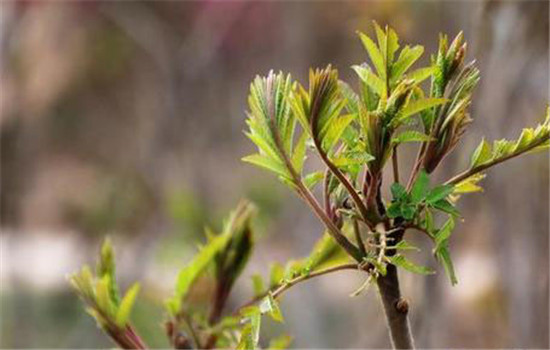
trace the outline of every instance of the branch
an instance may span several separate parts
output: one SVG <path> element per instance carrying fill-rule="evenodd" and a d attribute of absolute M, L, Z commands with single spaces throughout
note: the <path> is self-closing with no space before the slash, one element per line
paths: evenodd
<path fill-rule="evenodd" d="M 273 104 L 271 98 L 267 101 L 271 117 L 270 118 L 270 123 L 276 146 L 285 165 L 292 177 L 296 185 L 299 194 L 324 224 L 327 228 L 329 233 L 345 251 L 357 261 L 361 263 L 363 256 L 358 248 L 351 243 L 329 217 L 325 213 L 313 195 L 303 183 L 300 175 L 298 175 L 286 153 L 284 148 L 277 128 L 275 122 L 275 116 L 273 110 Z"/>
<path fill-rule="evenodd" d="M 393 147 L 392 158 L 392 164 L 394 181 L 395 183 L 399 183 L 399 172 L 398 165 L 397 150 L 397 146 L 395 146 Z"/>
<path fill-rule="evenodd" d="M 240 310 L 257 302 L 261 300 L 265 297 L 270 294 L 275 298 L 280 297 L 285 291 L 289 289 L 293 286 L 301 282 L 305 281 L 324 275 L 343 270 L 357 270 L 368 271 L 369 267 L 362 268 L 362 267 L 355 263 L 349 263 L 347 264 L 339 265 L 321 270 L 312 272 L 306 275 L 302 275 L 295 278 L 291 280 L 274 287 L 264 293 L 260 294 L 244 304 L 235 311 L 234 314 L 238 314 Z"/>
<path fill-rule="evenodd" d="M 483 171 L 489 168 L 516 157 L 530 151 L 535 148 L 543 144 L 550 139 L 550 135 L 542 138 L 540 140 L 527 147 L 524 149 L 511 154 L 504 157 L 498 158 L 486 163 L 470 169 L 463 172 L 455 176 L 444 183 L 446 185 L 454 185 L 466 179 L 471 176 Z"/>
<path fill-rule="evenodd" d="M 359 247 L 359 248 L 364 255 L 365 257 L 367 253 L 359 228 L 359 225 L 357 219 L 353 219 L 353 227 L 356 240 Z"/>
<path fill-rule="evenodd" d="M 414 342 L 411 334 L 408 316 L 409 306 L 407 301 L 401 296 L 400 291 L 396 265 L 387 264 L 387 272 L 385 276 L 379 276 L 376 281 L 379 289 L 384 309 L 391 338 L 393 348 L 398 349 L 414 349 Z"/>
<path fill-rule="evenodd" d="M 409 177 L 409 179 L 406 186 L 407 191 L 410 191 L 415 180 L 421 167 L 423 155 L 425 151 L 427 143 L 424 142 L 420 148 L 417 154 L 413 168 Z"/>
<path fill-rule="evenodd" d="M 345 175 L 341 172 L 339 168 L 334 165 L 328 158 L 327 154 L 323 151 L 320 144 L 316 137 L 313 137 L 314 143 L 317 150 L 321 158 L 328 168 L 339 181 L 346 189 L 349 194 L 350 195 L 364 220 L 369 226 L 373 226 L 373 222 L 376 221 L 369 212 L 359 195 L 353 186 L 348 180 Z"/>

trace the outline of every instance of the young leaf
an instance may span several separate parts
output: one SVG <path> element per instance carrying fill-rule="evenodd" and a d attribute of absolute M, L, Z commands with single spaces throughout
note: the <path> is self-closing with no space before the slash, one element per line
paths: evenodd
<path fill-rule="evenodd" d="M 423 170 L 419 172 L 419 173 L 417 178 L 412 187 L 411 192 L 411 199 L 413 203 L 418 203 L 423 200 L 426 196 L 428 192 L 429 184 L 429 175 Z"/>
<path fill-rule="evenodd" d="M 447 102 L 447 99 L 441 98 L 423 98 L 425 99 L 415 100 L 408 103 L 399 114 L 396 121 L 400 122 L 422 111 L 436 106 L 441 105 Z"/>
<path fill-rule="evenodd" d="M 255 274 L 251 276 L 253 286 L 254 296 L 257 297 L 263 294 L 266 289 L 262 278 L 261 275 Z"/>
<path fill-rule="evenodd" d="M 184 299 L 191 286 L 200 274 L 213 260 L 216 255 L 227 243 L 231 236 L 227 234 L 223 234 L 215 237 L 206 245 L 201 250 L 186 267 L 181 270 L 178 276 L 176 286 L 176 297 L 182 300 Z"/>
<path fill-rule="evenodd" d="M 274 263 L 271 265 L 270 274 L 270 288 L 272 288 L 278 285 L 283 281 L 285 272 L 283 266 L 279 263 Z"/>
<path fill-rule="evenodd" d="M 332 160 L 335 166 L 342 167 L 352 165 L 363 165 L 375 159 L 373 156 L 363 151 L 349 151 L 337 157 Z"/>
<path fill-rule="evenodd" d="M 468 193 L 483 191 L 482 187 L 477 184 L 484 179 L 486 175 L 481 173 L 473 175 L 458 183 L 454 187 L 453 194 L 457 194 Z"/>
<path fill-rule="evenodd" d="M 116 315 L 116 323 L 119 327 L 124 328 L 128 322 L 129 318 L 131 312 L 136 299 L 139 292 L 140 287 L 138 283 L 134 283 L 128 290 L 122 300 Z"/>
<path fill-rule="evenodd" d="M 97 304 L 99 308 L 106 316 L 111 318 L 115 316 L 115 312 L 116 306 L 114 305 L 109 293 L 110 275 L 104 275 L 103 277 L 96 281 L 95 287 L 96 299 Z"/>
<path fill-rule="evenodd" d="M 363 33 L 359 32 L 359 35 L 362 42 L 370 57 L 373 64 L 377 71 L 379 76 L 385 78 L 386 68 L 382 54 L 379 49 L 376 45 L 368 36 Z"/>
<path fill-rule="evenodd" d="M 405 187 L 399 183 L 393 183 L 390 188 L 392 195 L 395 200 L 399 200 L 405 198 L 407 194 Z"/>
<path fill-rule="evenodd" d="M 407 130 L 392 138 L 391 142 L 396 145 L 399 144 L 409 142 L 421 142 L 433 140 L 429 136 L 425 134 L 415 130 Z"/>
<path fill-rule="evenodd" d="M 399 250 L 414 250 L 419 251 L 421 250 L 417 247 L 404 240 L 402 240 L 396 245 L 392 247 L 387 247 L 390 248 L 391 248 Z"/>
<path fill-rule="evenodd" d="M 306 156 L 306 146 L 309 136 L 307 132 L 303 132 L 299 139 L 294 148 L 293 154 L 291 159 L 292 165 L 297 173 L 301 174 Z"/>
<path fill-rule="evenodd" d="M 242 158 L 242 161 L 250 163 L 271 171 L 284 178 L 289 178 L 289 174 L 287 170 L 283 164 L 279 160 L 272 158 L 259 154 L 253 154 Z"/>
<path fill-rule="evenodd" d="M 315 244 L 309 256 L 305 259 L 304 264 L 305 269 L 309 272 L 314 271 L 322 267 L 328 267 L 336 263 L 341 262 L 342 258 L 345 259 L 349 257 L 345 252 L 329 234 L 325 233 Z"/>
<path fill-rule="evenodd" d="M 431 77 L 436 72 L 437 68 L 437 67 L 433 66 L 429 66 L 431 67 L 420 68 L 413 71 L 407 74 L 406 75 L 406 79 L 414 81 L 414 84 L 419 84 L 425 80 Z"/>
<path fill-rule="evenodd" d="M 451 194 L 454 190 L 454 186 L 450 185 L 441 185 L 434 188 L 427 194 L 426 199 L 426 203 L 429 204 L 433 204 L 443 199 L 444 199 Z"/>
<path fill-rule="evenodd" d="M 314 187 L 317 184 L 324 178 L 324 174 L 319 171 L 318 171 L 310 173 L 303 178 L 303 182 L 306 187 L 310 189 Z"/>
<path fill-rule="evenodd" d="M 391 72 L 392 82 L 395 82 L 422 56 L 424 49 L 422 46 L 418 45 L 412 48 L 407 45 L 402 50 L 396 62 L 392 65 Z"/>
<path fill-rule="evenodd" d="M 437 233 L 435 236 L 435 245 L 436 245 L 434 249 L 437 251 L 441 248 L 441 246 L 446 244 L 453 230 L 455 225 L 454 220 L 452 216 L 449 217 L 449 218 Z"/>
<path fill-rule="evenodd" d="M 392 203 L 387 209 L 387 216 L 390 218 L 394 218 L 401 217 L 403 216 L 400 203 Z"/>
<path fill-rule="evenodd" d="M 484 139 L 483 139 L 472 155 L 471 164 L 471 168 L 473 168 L 490 160 L 492 157 L 491 147 L 488 142 Z"/>
<path fill-rule="evenodd" d="M 442 199 L 430 205 L 434 208 L 455 216 L 460 216 L 460 212 L 447 200 L 446 199 Z"/>
<path fill-rule="evenodd" d="M 254 341 L 252 325 L 248 322 L 247 325 L 246 323 L 241 331 L 240 338 L 237 347 L 238 350 L 253 350 L 257 348 L 257 343 L 256 345 Z"/>
<path fill-rule="evenodd" d="M 292 337 L 288 335 L 282 335 L 277 337 L 270 340 L 268 347 L 268 349 L 273 350 L 279 350 L 288 349 L 292 341 Z"/>
<path fill-rule="evenodd" d="M 259 305 L 260 311 L 263 314 L 268 314 L 274 320 L 278 322 L 283 322 L 284 320 L 279 306 L 277 301 L 275 300 L 271 294 L 269 294 L 269 295 L 265 297 Z"/>
<path fill-rule="evenodd" d="M 385 98 L 386 96 L 386 87 L 384 81 L 382 80 L 371 71 L 370 68 L 362 66 L 355 65 L 351 67 L 357 74 L 362 81 L 367 85 L 379 96 Z"/>
<path fill-rule="evenodd" d="M 451 283 L 454 287 L 458 282 L 454 269 L 454 268 L 450 255 L 449 251 L 447 246 L 441 246 L 435 253 L 437 259 L 444 267 L 446 273 L 451 281 Z"/>
<path fill-rule="evenodd" d="M 435 272 L 433 270 L 427 267 L 417 265 L 413 263 L 409 260 L 404 257 L 404 256 L 398 254 L 388 258 L 391 264 L 404 268 L 404 269 L 417 274 L 421 274 L 425 275 L 432 274 Z"/>

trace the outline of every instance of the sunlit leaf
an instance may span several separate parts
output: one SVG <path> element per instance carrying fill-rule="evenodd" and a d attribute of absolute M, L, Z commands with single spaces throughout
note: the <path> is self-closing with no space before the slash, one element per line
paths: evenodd
<path fill-rule="evenodd" d="M 414 263 L 404 257 L 404 256 L 398 254 L 391 257 L 387 257 L 392 264 L 402 268 L 408 271 L 418 274 L 428 275 L 429 274 L 433 274 L 434 272 L 433 270 L 427 267 L 414 264 Z"/>
<path fill-rule="evenodd" d="M 134 304 L 136 299 L 139 292 L 140 287 L 138 283 L 134 283 L 128 290 L 122 299 L 118 310 L 116 316 L 116 322 L 118 326 L 122 328 L 126 325 L 128 321 Z"/>

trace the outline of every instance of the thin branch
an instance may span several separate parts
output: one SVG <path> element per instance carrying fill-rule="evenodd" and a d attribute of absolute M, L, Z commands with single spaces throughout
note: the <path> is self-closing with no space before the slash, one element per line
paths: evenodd
<path fill-rule="evenodd" d="M 432 235 L 426 230 L 423 228 L 417 225 L 411 223 L 404 226 L 403 229 L 406 230 L 410 228 L 410 229 L 414 229 L 421 232 L 425 234 L 430 238 L 433 239 Z"/>
<path fill-rule="evenodd" d="M 501 158 L 496 159 L 484 164 L 472 168 L 461 173 L 457 175 L 445 182 L 445 185 L 454 185 L 468 178 L 489 168 L 516 157 L 525 153 L 543 144 L 550 139 L 550 135 L 546 136 L 548 137 L 544 137 L 539 140 L 523 150 L 516 152 Z"/>
<path fill-rule="evenodd" d="M 420 148 L 417 154 L 414 165 L 408 180 L 406 187 L 407 191 L 411 190 L 412 185 L 416 179 L 417 175 L 420 170 L 424 153 L 427 146 L 427 142 L 424 142 Z"/>
<path fill-rule="evenodd" d="M 357 219 L 353 219 L 353 227 L 356 240 L 360 250 L 363 255 L 366 256 L 367 252 L 363 241 L 361 235 L 358 222 Z"/>
<path fill-rule="evenodd" d="M 202 348 L 201 344 L 200 339 L 194 328 L 190 319 L 183 313 L 182 313 L 178 316 L 181 316 L 181 319 L 185 325 L 195 344 L 197 349 L 201 349 Z"/>
<path fill-rule="evenodd" d="M 315 136 L 313 139 L 316 147 L 321 158 L 328 168 L 332 173 L 346 189 L 349 194 L 353 200 L 360 213 L 367 225 L 372 226 L 375 220 L 369 212 L 356 190 L 339 168 L 334 165 L 328 158 L 327 154 L 323 151 L 320 144 Z"/>
<path fill-rule="evenodd" d="M 395 183 L 399 183 L 399 173 L 398 164 L 397 149 L 397 145 L 393 147 L 392 158 L 392 164 L 394 181 Z"/>
<path fill-rule="evenodd" d="M 286 167 L 290 173 L 297 187 L 298 193 L 311 208 L 328 229 L 329 234 L 336 240 L 338 244 L 347 251 L 349 255 L 353 257 L 356 261 L 361 262 L 363 257 L 358 248 L 351 243 L 334 223 L 326 214 L 321 207 L 313 195 L 303 183 L 300 175 L 296 171 L 286 153 L 277 128 L 275 123 L 275 119 L 273 102 L 270 97 L 267 102 L 270 113 L 270 125 L 274 138 L 275 144 Z M 272 96 L 270 90 L 268 96 Z"/>
<path fill-rule="evenodd" d="M 326 213 L 329 217 L 331 214 L 330 200 L 329 185 L 329 180 L 330 172 L 328 168 L 327 168 L 325 172 L 324 179 L 323 194 L 325 210 Z"/>
<path fill-rule="evenodd" d="M 234 315 L 238 314 L 240 310 L 257 302 L 258 302 L 268 295 L 271 294 L 275 298 L 279 298 L 282 294 L 293 286 L 301 282 L 305 281 L 321 276 L 335 272 L 345 270 L 353 270 L 368 271 L 368 267 L 363 268 L 356 263 L 347 263 L 349 264 L 344 264 L 309 273 L 310 274 L 299 276 L 291 280 L 274 287 L 267 291 L 255 297 L 251 300 L 245 303 L 241 306 L 233 313 Z"/>

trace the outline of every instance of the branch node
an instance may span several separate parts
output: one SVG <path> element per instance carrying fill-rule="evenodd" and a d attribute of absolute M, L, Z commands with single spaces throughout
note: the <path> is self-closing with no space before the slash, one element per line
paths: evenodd
<path fill-rule="evenodd" d="M 395 306 L 396 310 L 400 313 L 405 314 L 407 314 L 409 310 L 409 304 L 408 300 L 402 297 L 401 297 L 396 301 Z"/>

